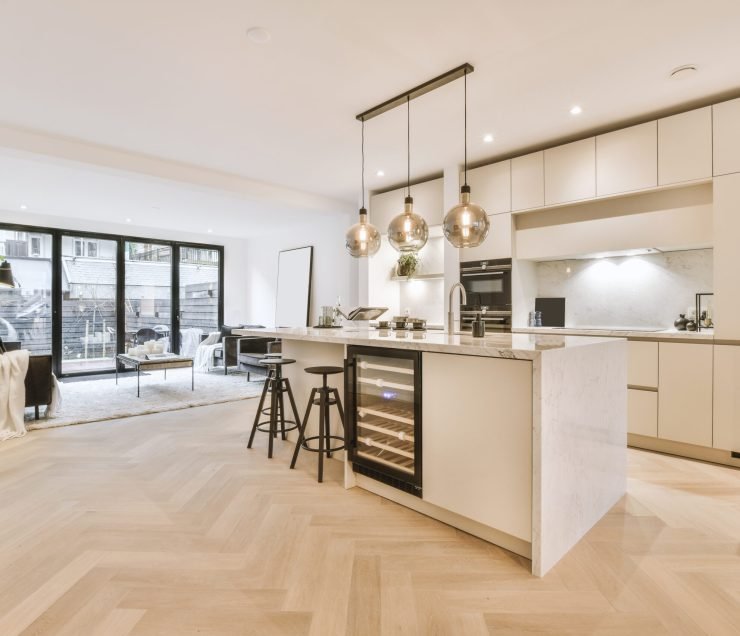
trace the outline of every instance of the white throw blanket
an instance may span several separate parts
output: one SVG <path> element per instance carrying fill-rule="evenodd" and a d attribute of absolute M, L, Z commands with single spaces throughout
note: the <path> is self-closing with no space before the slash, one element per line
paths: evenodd
<path fill-rule="evenodd" d="M 195 352 L 194 363 L 195 371 L 204 373 L 209 372 L 215 367 L 214 355 L 214 351 L 223 345 L 217 341 L 220 339 L 220 332 L 211 332 L 204 341 L 200 344 Z"/>
<path fill-rule="evenodd" d="M 187 357 L 192 357 L 197 350 L 200 343 L 200 338 L 203 332 L 201 328 L 190 328 L 181 330 L 181 336 L 180 355 Z"/>
<path fill-rule="evenodd" d="M 0 354 L 0 441 L 25 435 L 26 431 L 24 423 L 25 401 L 25 380 L 28 368 L 30 355 L 27 350 L 19 350 Z"/>
<path fill-rule="evenodd" d="M 52 374 L 53 385 L 52 386 L 52 401 L 47 407 L 45 414 L 45 418 L 52 418 L 57 417 L 61 408 L 63 400 L 62 401 L 61 386 L 56 376 Z"/>

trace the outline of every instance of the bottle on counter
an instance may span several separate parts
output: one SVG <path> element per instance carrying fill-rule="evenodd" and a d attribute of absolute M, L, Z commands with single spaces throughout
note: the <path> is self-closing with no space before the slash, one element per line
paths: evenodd
<path fill-rule="evenodd" d="M 342 297 L 338 296 L 336 305 L 333 309 L 332 321 L 332 325 L 336 327 L 341 326 L 341 298 Z"/>
<path fill-rule="evenodd" d="M 485 335 L 485 323 L 480 312 L 478 312 L 475 317 L 472 323 L 472 336 L 475 338 L 483 338 Z"/>

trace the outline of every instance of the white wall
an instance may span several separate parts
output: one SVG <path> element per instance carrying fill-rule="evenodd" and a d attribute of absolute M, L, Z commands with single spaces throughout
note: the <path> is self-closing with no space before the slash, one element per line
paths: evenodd
<path fill-rule="evenodd" d="M 713 292 L 713 253 L 711 249 L 704 249 L 621 257 L 543 262 L 536 263 L 538 296 L 547 297 L 566 297 L 566 327 L 620 327 L 671 328 L 675 319 L 694 305 L 696 292 Z"/>
<path fill-rule="evenodd" d="M 342 307 L 346 310 L 358 305 L 358 262 L 348 254 L 345 248 L 345 232 L 356 221 L 354 214 L 348 213 L 331 219 L 320 219 L 302 226 L 286 228 L 278 232 L 246 241 L 246 255 L 239 284 L 245 293 L 245 314 L 239 321 L 270 326 L 274 324 L 278 254 L 281 250 L 313 245 L 313 261 L 310 315 L 312 324 L 317 324 L 321 305 L 335 305 L 337 297 L 341 297 Z"/>
<path fill-rule="evenodd" d="M 64 219 L 58 216 L 34 214 L 24 211 L 14 211 L 0 210 L 0 223 L 13 223 L 36 226 L 148 238 L 206 243 L 224 246 L 225 253 L 224 270 L 224 317 L 226 324 L 237 324 L 247 321 L 243 318 L 247 313 L 247 298 L 244 285 L 244 273 L 246 265 L 245 240 L 218 236 L 211 234 L 198 234 L 146 227 L 140 227 L 133 224 L 120 224 L 74 219 Z"/>

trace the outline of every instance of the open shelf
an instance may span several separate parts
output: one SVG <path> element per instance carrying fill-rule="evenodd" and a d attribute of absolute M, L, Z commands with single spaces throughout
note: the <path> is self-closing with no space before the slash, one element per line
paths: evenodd
<path fill-rule="evenodd" d="M 404 276 L 392 275 L 391 278 L 392 281 L 405 282 L 417 280 L 440 280 L 444 279 L 444 273 L 423 273 L 419 274 L 415 274 L 411 276 Z"/>

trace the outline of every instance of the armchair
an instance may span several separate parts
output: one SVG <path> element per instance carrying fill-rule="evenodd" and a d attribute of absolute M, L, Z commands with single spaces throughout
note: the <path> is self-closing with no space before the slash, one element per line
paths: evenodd
<path fill-rule="evenodd" d="M 275 338 L 270 338 L 254 336 L 240 336 L 232 335 L 232 329 L 240 328 L 223 325 L 221 329 L 221 346 L 214 351 L 214 358 L 216 365 L 223 364 L 224 368 L 224 375 L 228 374 L 229 367 L 237 366 L 240 370 L 245 371 L 249 374 L 253 371 L 265 375 L 265 368 L 257 362 L 268 352 L 268 344 L 275 342 Z"/>

